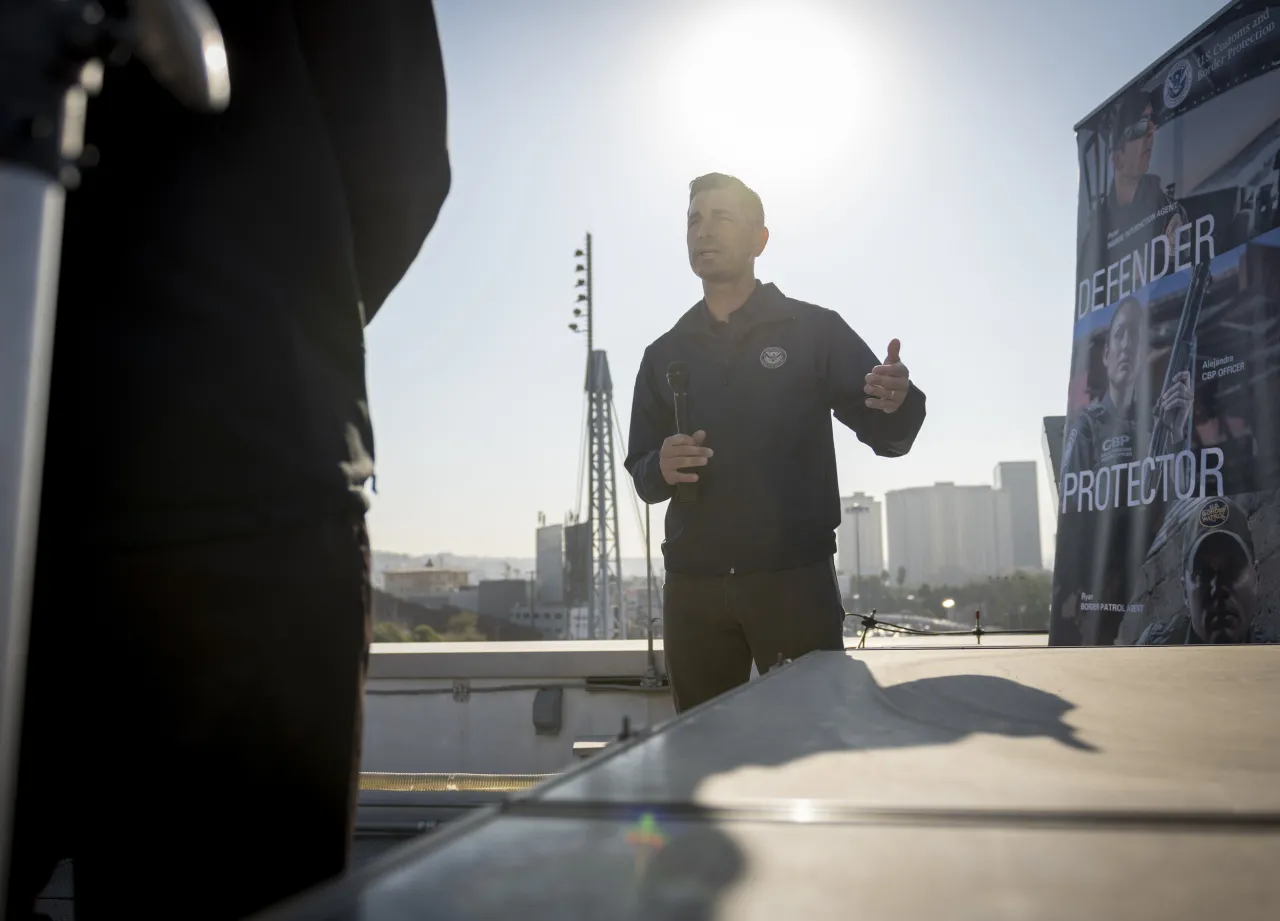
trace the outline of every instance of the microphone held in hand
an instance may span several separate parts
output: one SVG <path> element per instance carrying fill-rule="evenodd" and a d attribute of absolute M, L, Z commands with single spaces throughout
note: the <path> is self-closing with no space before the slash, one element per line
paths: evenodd
<path fill-rule="evenodd" d="M 693 433 L 689 418 L 688 400 L 689 374 L 687 363 L 675 360 L 668 365 L 667 380 L 673 391 L 677 434 L 692 435 Z M 697 483 L 683 482 L 677 484 L 677 498 L 683 505 L 697 502 Z"/>

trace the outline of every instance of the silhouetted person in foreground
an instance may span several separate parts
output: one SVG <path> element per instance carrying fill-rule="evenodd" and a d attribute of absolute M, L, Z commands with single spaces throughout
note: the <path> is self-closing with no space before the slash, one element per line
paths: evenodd
<path fill-rule="evenodd" d="M 393 0 L 230 3 L 211 0 L 226 41 L 232 87 L 230 109 L 213 117 L 187 112 L 135 62 L 109 71 L 102 96 L 90 105 L 87 132 L 102 158 L 67 203 L 8 918 L 25 918 L 59 858 L 73 859 L 77 918 L 238 919 L 344 871 L 354 820 L 371 593 L 364 485 L 374 469 L 366 393 L 363 331 L 419 252 L 450 187 L 444 75 L 432 4 Z"/>

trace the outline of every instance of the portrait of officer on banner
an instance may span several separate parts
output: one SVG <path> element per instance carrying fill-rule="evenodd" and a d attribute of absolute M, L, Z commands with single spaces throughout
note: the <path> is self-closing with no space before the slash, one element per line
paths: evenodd
<path fill-rule="evenodd" d="M 1231 498 L 1216 497 L 1204 500 L 1187 521 L 1181 550 L 1183 563 L 1176 574 L 1181 577 L 1185 607 L 1168 620 L 1151 623 L 1137 640 L 1137 645 L 1280 643 L 1280 633 L 1275 630 L 1273 614 L 1264 608 L 1265 586 L 1261 583 L 1252 525 L 1243 508 Z"/>
<path fill-rule="evenodd" d="M 1193 398 L 1191 373 L 1183 369 L 1175 373 L 1168 387 L 1156 396 L 1153 410 L 1147 411 L 1139 395 L 1146 389 L 1150 360 L 1150 340 L 1144 311 L 1137 297 L 1128 296 L 1116 305 L 1098 350 L 1094 343 L 1081 343 L 1083 349 L 1100 351 L 1101 380 L 1091 390 L 1092 400 L 1070 420 L 1063 452 L 1062 474 L 1098 473 L 1101 469 L 1143 460 L 1147 455 L 1154 426 L 1159 422 L 1172 432 L 1181 449 L 1188 449 L 1191 443 L 1189 421 Z"/>
<path fill-rule="evenodd" d="M 1163 484 L 1172 467 L 1154 463 L 1154 457 L 1189 449 L 1192 443 L 1191 421 L 1194 398 L 1191 372 L 1185 368 L 1166 368 L 1165 382 L 1156 377 L 1147 312 L 1135 296 L 1121 299 L 1101 333 L 1078 339 L 1073 363 L 1079 383 L 1071 398 L 1059 479 L 1063 486 L 1055 599 L 1051 626 L 1055 642 L 1090 645 L 1115 643 L 1133 587 L 1132 577 L 1145 557 L 1165 508 L 1164 497 L 1175 495 L 1174 484 Z M 1131 508 L 1128 481 L 1136 463 L 1145 476 L 1139 496 L 1152 496 L 1154 501 Z"/>
<path fill-rule="evenodd" d="M 1174 197 L 1174 185 L 1150 170 L 1159 126 L 1156 94 L 1136 88 L 1124 95 L 1112 108 L 1108 124 L 1100 129 L 1094 143 L 1102 145 L 1107 154 L 1100 159 L 1101 193 L 1095 201 L 1086 236 L 1081 246 L 1079 276 L 1083 278 L 1114 263 L 1124 254 L 1144 250 L 1154 238 L 1164 236 L 1171 249 L 1176 248 L 1177 230 L 1189 221 L 1187 211 Z"/>

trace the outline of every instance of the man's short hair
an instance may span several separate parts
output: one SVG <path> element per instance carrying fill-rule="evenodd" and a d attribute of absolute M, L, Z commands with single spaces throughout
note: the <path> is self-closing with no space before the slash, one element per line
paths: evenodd
<path fill-rule="evenodd" d="M 738 178 L 727 174 L 713 172 L 695 178 L 690 184 L 690 203 L 698 193 L 714 189 L 730 189 L 739 197 L 747 208 L 760 223 L 764 224 L 764 210 L 760 196 Z"/>

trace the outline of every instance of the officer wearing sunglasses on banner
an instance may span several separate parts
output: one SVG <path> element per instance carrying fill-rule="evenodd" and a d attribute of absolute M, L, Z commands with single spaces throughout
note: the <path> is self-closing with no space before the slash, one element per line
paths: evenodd
<path fill-rule="evenodd" d="M 1149 172 L 1158 122 L 1152 93 L 1135 89 L 1122 97 L 1114 111 L 1109 139 L 1110 154 L 1113 176 L 1106 193 L 1099 203 L 1091 225 L 1090 240 L 1084 251 L 1093 262 L 1090 272 L 1105 268 L 1122 255 L 1141 250 L 1151 240 L 1163 234 L 1173 247 L 1178 228 L 1188 222 L 1187 212 L 1166 191 L 1159 175 Z M 1120 236 L 1155 216 L 1145 228 L 1128 237 L 1111 253 L 1109 238 L 1113 235 Z"/>
<path fill-rule="evenodd" d="M 647 349 L 636 380 L 626 466 L 642 499 L 650 504 L 672 499 L 666 514 L 664 610 L 664 651 L 677 711 L 686 710 L 748 681 L 753 661 L 760 672 L 816 649 L 843 649 L 843 608 L 832 560 L 841 512 L 831 419 L 832 413 L 879 456 L 899 456 L 909 452 L 925 418 L 925 396 L 912 382 L 895 339 L 882 362 L 837 312 L 787 297 L 776 285 L 758 282 L 754 267 L 769 238 L 760 197 L 735 177 L 711 173 L 691 183 L 686 232 L 692 271 L 702 280 L 705 297 Z M 679 361 L 688 365 L 690 435 L 677 435 L 673 393 L 666 379 L 669 363 Z M 679 483 L 697 484 L 695 502 L 673 499 Z"/>

